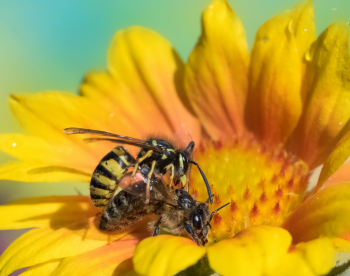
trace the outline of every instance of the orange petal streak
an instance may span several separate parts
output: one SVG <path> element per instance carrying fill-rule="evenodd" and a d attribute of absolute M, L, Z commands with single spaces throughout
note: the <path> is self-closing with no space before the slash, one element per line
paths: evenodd
<path fill-rule="evenodd" d="M 300 91 L 303 72 L 303 58 L 305 53 L 315 36 L 315 29 L 313 19 L 313 10 L 309 3 L 304 6 L 300 6 L 293 12 L 279 15 L 268 21 L 258 30 L 252 50 L 249 74 L 249 91 L 246 112 L 249 126 L 260 138 L 268 142 L 276 144 L 285 142 L 296 126 L 302 111 L 302 102 Z"/>
<path fill-rule="evenodd" d="M 350 117 L 350 100 L 349 96 L 350 86 L 350 70 L 349 66 L 350 62 L 349 49 L 349 33 L 348 26 L 338 24 L 334 24 L 326 29 L 312 46 L 309 52 L 306 53 L 305 58 L 307 62 L 305 79 L 303 85 L 303 94 L 305 94 L 305 99 L 303 113 L 298 126 L 291 141 L 291 148 L 310 165 L 310 169 L 314 168 L 325 161 L 326 158 L 330 153 L 337 142 L 337 137 L 348 121 Z"/>
<path fill-rule="evenodd" d="M 203 13 L 202 18 L 202 33 L 196 46 L 190 55 L 186 66 L 185 77 L 186 98 L 187 98 L 208 134 L 215 139 L 237 135 L 241 135 L 245 129 L 243 117 L 245 101 L 247 90 L 248 51 L 247 44 L 243 27 L 240 21 L 231 9 L 226 0 L 214 0 Z"/>
<path fill-rule="evenodd" d="M 327 158 L 324 164 L 320 174 L 318 183 L 316 189 L 319 189 L 329 177 L 339 169 L 343 163 L 347 160 L 350 155 L 350 128 L 335 146 L 332 152 Z"/>
<path fill-rule="evenodd" d="M 348 162 L 344 164 L 335 172 L 335 173 L 328 178 L 322 187 L 323 188 L 330 186 L 335 185 L 342 183 L 350 183 L 350 163 Z"/>
<path fill-rule="evenodd" d="M 294 211 L 285 221 L 281 226 L 290 232 L 293 238 L 293 244 L 317 238 L 322 236 L 329 237 L 338 237 L 350 231 L 350 221 L 348 215 L 350 211 L 350 184 L 340 184 L 338 185 L 328 187 L 317 192 L 300 205 Z"/>
<path fill-rule="evenodd" d="M 152 30 L 141 27 L 132 27 L 124 31 L 118 31 L 112 41 L 108 53 L 108 68 L 113 81 L 109 76 L 107 86 L 112 86 L 113 90 L 103 92 L 104 96 L 110 98 L 114 103 L 114 107 L 116 119 L 123 118 L 137 129 L 143 134 L 158 133 L 170 136 L 174 135 L 187 138 L 191 135 L 195 141 L 198 141 L 200 133 L 200 126 L 198 122 L 183 105 L 178 97 L 176 89 L 182 90 L 183 75 L 184 65 L 180 58 L 168 41 Z M 100 82 L 104 81 L 100 77 Z M 97 76 L 94 80 L 98 81 Z"/>
<path fill-rule="evenodd" d="M 133 269 L 132 258 L 134 250 L 137 244 L 141 240 L 137 239 L 132 239 L 130 240 L 125 240 L 113 242 L 112 243 L 76 256 L 64 259 L 60 264 L 53 272 L 50 276 L 61 275 L 73 275 L 80 276 L 87 275 L 85 276 L 99 275 L 103 276 L 118 275 L 129 271 Z"/>
<path fill-rule="evenodd" d="M 49 228 L 40 228 L 31 230 L 12 243 L 0 257 L 0 276 L 7 275 L 16 270 L 21 268 L 35 265 L 55 259 L 72 257 L 77 255 L 108 244 L 115 240 L 118 240 L 126 236 L 129 232 L 138 228 L 140 232 L 147 233 L 145 227 L 140 228 L 141 223 L 133 225 L 133 227 L 124 231 L 116 231 L 114 232 L 102 231 L 98 229 L 99 217 L 92 217 L 66 226 L 56 230 Z M 130 235 L 130 237 L 138 237 L 137 233 Z"/>

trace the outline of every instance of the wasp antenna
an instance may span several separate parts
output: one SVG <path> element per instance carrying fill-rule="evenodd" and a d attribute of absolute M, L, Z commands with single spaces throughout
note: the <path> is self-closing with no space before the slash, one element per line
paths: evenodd
<path fill-rule="evenodd" d="M 186 148 L 184 152 L 185 152 L 188 157 L 190 157 L 190 155 L 191 155 L 195 145 L 194 141 L 191 141 Z"/>
<path fill-rule="evenodd" d="M 191 163 L 197 166 L 199 170 L 206 185 L 208 193 L 209 199 L 211 204 L 213 204 L 213 200 L 211 191 L 210 186 L 206 177 L 204 173 L 196 162 L 192 160 L 190 160 L 189 163 Z M 194 146 L 194 143 L 193 144 Z"/>
<path fill-rule="evenodd" d="M 64 131 L 63 132 L 69 135 L 70 134 L 74 134 L 75 132 L 73 131 L 77 128 L 66 128 L 62 130 Z"/>
<path fill-rule="evenodd" d="M 74 134 L 82 134 L 86 133 L 86 131 L 87 129 L 80 128 L 74 127 L 71 127 L 63 129 L 63 132 L 67 134 L 67 135 Z"/>
<path fill-rule="evenodd" d="M 223 208 L 230 204 L 230 202 L 228 202 L 228 203 L 220 207 L 214 211 L 212 212 L 210 217 L 209 222 L 211 221 L 214 214 Z"/>

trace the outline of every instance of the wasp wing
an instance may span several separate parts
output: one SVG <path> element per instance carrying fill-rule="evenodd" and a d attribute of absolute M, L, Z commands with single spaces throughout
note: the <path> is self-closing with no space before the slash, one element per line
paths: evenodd
<path fill-rule="evenodd" d="M 108 141 L 118 143 L 126 144 L 136 146 L 143 148 L 152 150 L 158 152 L 162 152 L 161 148 L 157 146 L 148 145 L 145 140 L 120 135 L 102 131 L 89 129 L 70 127 L 72 128 L 67 128 L 62 131 L 69 135 L 74 134 L 88 134 L 104 136 L 113 138 L 114 139 L 106 138 L 91 138 L 83 139 L 88 142 L 101 141 Z"/>
<path fill-rule="evenodd" d="M 144 144 L 143 145 L 135 143 L 136 142 L 126 141 L 121 139 L 103 138 L 85 138 L 84 141 L 87 142 L 103 141 L 107 141 L 115 143 L 132 145 L 140 147 L 145 149 L 152 150 L 158 152 L 162 152 L 161 148 L 156 146 L 152 146 Z"/>
<path fill-rule="evenodd" d="M 118 186 L 125 191 L 135 196 L 142 197 L 146 197 L 147 180 L 141 173 L 137 172 L 133 178 L 131 175 L 131 173 L 129 173 L 121 179 Z M 162 178 L 156 177 L 152 177 L 150 184 L 150 201 L 160 201 L 172 206 L 176 207 L 176 203 L 174 201 L 174 197 L 168 191 L 168 189 Z"/>

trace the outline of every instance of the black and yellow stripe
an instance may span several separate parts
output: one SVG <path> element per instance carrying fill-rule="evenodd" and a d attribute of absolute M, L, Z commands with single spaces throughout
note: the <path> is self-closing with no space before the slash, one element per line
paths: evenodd
<path fill-rule="evenodd" d="M 130 167 L 135 165 L 135 160 L 123 146 L 118 146 L 115 148 L 105 156 L 102 159 L 94 171 L 92 177 L 90 184 L 90 192 L 91 198 L 95 206 L 101 209 L 102 213 L 104 211 L 115 192 L 121 179 L 126 173 Z"/>

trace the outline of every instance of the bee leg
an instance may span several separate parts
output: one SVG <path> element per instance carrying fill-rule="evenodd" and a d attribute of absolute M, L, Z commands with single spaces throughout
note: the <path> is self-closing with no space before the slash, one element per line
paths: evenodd
<path fill-rule="evenodd" d="M 153 235 L 154 236 L 160 235 L 159 234 L 159 228 L 161 227 L 159 227 L 161 223 L 161 219 L 163 218 L 160 218 L 155 224 L 155 229 Z"/>
<path fill-rule="evenodd" d="M 197 244 L 199 247 L 200 245 L 197 238 L 194 234 L 193 228 L 188 224 L 186 223 L 184 223 L 185 228 L 187 232 L 191 235 L 193 239 Z"/>
<path fill-rule="evenodd" d="M 147 176 L 147 180 L 146 193 L 146 198 L 145 203 L 148 204 L 150 199 L 150 181 L 152 174 L 153 174 L 156 162 L 155 160 L 153 161 L 152 162 L 151 168 Z"/>

